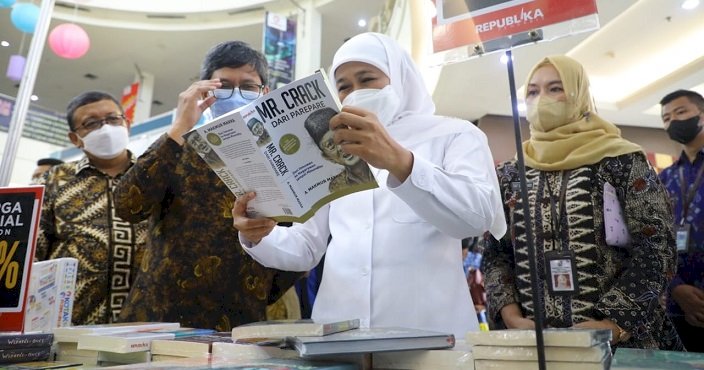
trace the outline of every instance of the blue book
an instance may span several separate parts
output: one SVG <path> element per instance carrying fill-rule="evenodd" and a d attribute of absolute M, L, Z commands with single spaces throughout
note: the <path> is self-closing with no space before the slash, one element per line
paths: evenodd
<path fill-rule="evenodd" d="M 676 369 L 680 370 L 693 369 L 700 369 L 704 368 L 704 353 L 670 351 L 666 351 L 646 349 L 618 348 L 615 353 L 611 365 L 611 369 L 616 370 L 639 369 Z"/>

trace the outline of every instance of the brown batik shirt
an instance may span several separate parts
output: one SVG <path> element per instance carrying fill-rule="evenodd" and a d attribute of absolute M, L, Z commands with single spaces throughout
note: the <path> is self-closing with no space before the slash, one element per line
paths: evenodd
<path fill-rule="evenodd" d="M 144 249 L 147 227 L 146 223 L 132 224 L 121 219 L 115 214 L 113 191 L 122 174 L 112 178 L 91 165 L 87 158 L 52 167 L 43 178 L 45 190 L 36 254 L 37 260 L 71 257 L 76 258 L 79 264 L 72 321 L 74 325 L 110 323 L 117 320 L 123 303 L 129 292 Z M 136 160 L 131 156 L 132 164 Z"/>
<path fill-rule="evenodd" d="M 180 322 L 182 326 L 205 328 L 227 331 L 240 324 L 266 319 L 266 306 L 274 301 L 288 289 L 301 274 L 281 272 L 263 267 L 241 249 L 231 213 L 235 198 L 228 188 L 187 143 L 182 147 L 165 134 L 149 148 L 122 180 L 116 192 L 117 212 L 124 218 L 134 222 L 149 219 L 149 234 L 148 245 L 133 289 L 125 304 L 121 317 L 123 321 L 167 321 Z"/>

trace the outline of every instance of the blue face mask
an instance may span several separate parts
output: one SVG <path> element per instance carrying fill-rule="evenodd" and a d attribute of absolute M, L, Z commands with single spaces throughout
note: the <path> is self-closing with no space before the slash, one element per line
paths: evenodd
<path fill-rule="evenodd" d="M 214 102 L 210 107 L 210 117 L 206 117 L 209 120 L 219 117 L 231 111 L 242 107 L 252 102 L 253 100 L 244 99 L 241 95 L 239 91 L 233 91 L 232 96 L 226 99 L 219 99 Z"/>

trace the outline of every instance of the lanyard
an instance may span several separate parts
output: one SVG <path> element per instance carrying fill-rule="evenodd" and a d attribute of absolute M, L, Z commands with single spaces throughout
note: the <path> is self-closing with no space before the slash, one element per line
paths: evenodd
<path fill-rule="evenodd" d="M 682 166 L 679 167 L 679 172 L 680 188 L 682 199 L 683 213 L 682 217 L 681 224 L 684 224 L 686 218 L 687 218 L 690 205 L 694 198 L 697 190 L 701 182 L 704 171 L 704 162 L 701 163 L 693 184 L 686 191 L 684 172 Z"/>
<path fill-rule="evenodd" d="M 558 239 L 561 235 L 561 227 L 560 216 L 565 213 L 566 203 L 565 199 L 568 180 L 569 180 L 570 170 L 563 171 L 559 197 L 556 205 L 555 199 L 552 193 L 552 190 L 549 179 L 546 178 L 547 187 L 550 194 L 551 212 L 552 226 L 554 231 L 553 236 L 553 240 Z M 567 244 L 563 243 L 563 249 L 568 249 Z"/>

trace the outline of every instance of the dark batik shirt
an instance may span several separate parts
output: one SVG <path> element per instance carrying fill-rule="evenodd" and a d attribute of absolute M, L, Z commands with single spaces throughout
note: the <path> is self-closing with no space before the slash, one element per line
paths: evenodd
<path fill-rule="evenodd" d="M 182 326 L 214 329 L 220 331 L 229 331 L 237 325 L 266 319 L 266 305 L 272 303 L 290 287 L 301 273 L 286 273 L 263 267 L 242 250 L 238 240 L 237 230 L 233 227 L 232 210 L 235 197 L 202 158 L 187 144 L 182 147 L 165 134 L 149 148 L 122 180 L 116 194 L 118 214 L 132 222 L 149 219 L 149 234 L 146 251 L 132 292 L 128 298 L 121 316 L 122 321 L 167 321 L 180 322 Z"/>
<path fill-rule="evenodd" d="M 702 180 L 696 191 L 688 210 L 685 222 L 690 225 L 690 244 L 692 249 L 692 253 L 679 253 L 677 274 L 670 284 L 670 290 L 681 284 L 688 284 L 704 290 L 704 180 Z M 660 177 L 670 194 L 674 216 L 675 225 L 680 225 L 683 219 L 683 209 L 684 197 L 681 190 L 680 169 L 682 169 L 687 190 L 694 185 L 696 174 L 704 164 L 704 149 L 697 153 L 695 160 L 691 163 L 684 152 L 674 164 L 661 172 Z M 668 313 L 675 315 L 683 315 L 683 312 L 673 299 L 668 299 Z"/>
<path fill-rule="evenodd" d="M 543 302 L 545 323 L 552 327 L 569 327 L 579 322 L 608 318 L 633 335 L 630 340 L 617 344 L 624 347 L 682 349 L 682 345 L 659 300 L 675 271 L 675 255 L 673 225 L 667 193 L 642 153 L 634 153 L 604 159 L 598 163 L 581 167 L 570 171 L 564 199 L 563 213 L 558 217 L 560 228 L 552 226 L 552 199 L 559 199 L 563 179 L 561 171 L 543 171 L 527 168 L 529 206 L 535 249 L 537 271 Z M 520 191 L 514 189 L 519 180 L 519 173 L 514 162 L 500 164 L 497 169 L 509 231 L 500 242 L 492 238 L 484 252 L 483 263 L 489 313 L 492 319 L 498 319 L 502 307 L 517 302 L 527 317 L 534 318 L 525 218 Z M 578 292 L 570 296 L 553 295 L 548 291 L 544 267 L 546 253 L 553 250 L 574 251 Z M 603 185 L 607 181 L 616 189 L 632 241 L 630 247 L 617 247 L 606 245 L 603 210 Z"/>
<path fill-rule="evenodd" d="M 132 224 L 121 219 L 114 213 L 114 187 L 123 174 L 112 178 L 91 165 L 85 156 L 82 160 L 53 166 L 42 179 L 46 186 L 37 244 L 36 259 L 43 260 L 64 257 L 72 257 L 78 260 L 78 274 L 72 321 L 76 325 L 109 323 L 117 320 L 123 303 L 129 292 L 145 245 L 147 223 Z"/>

